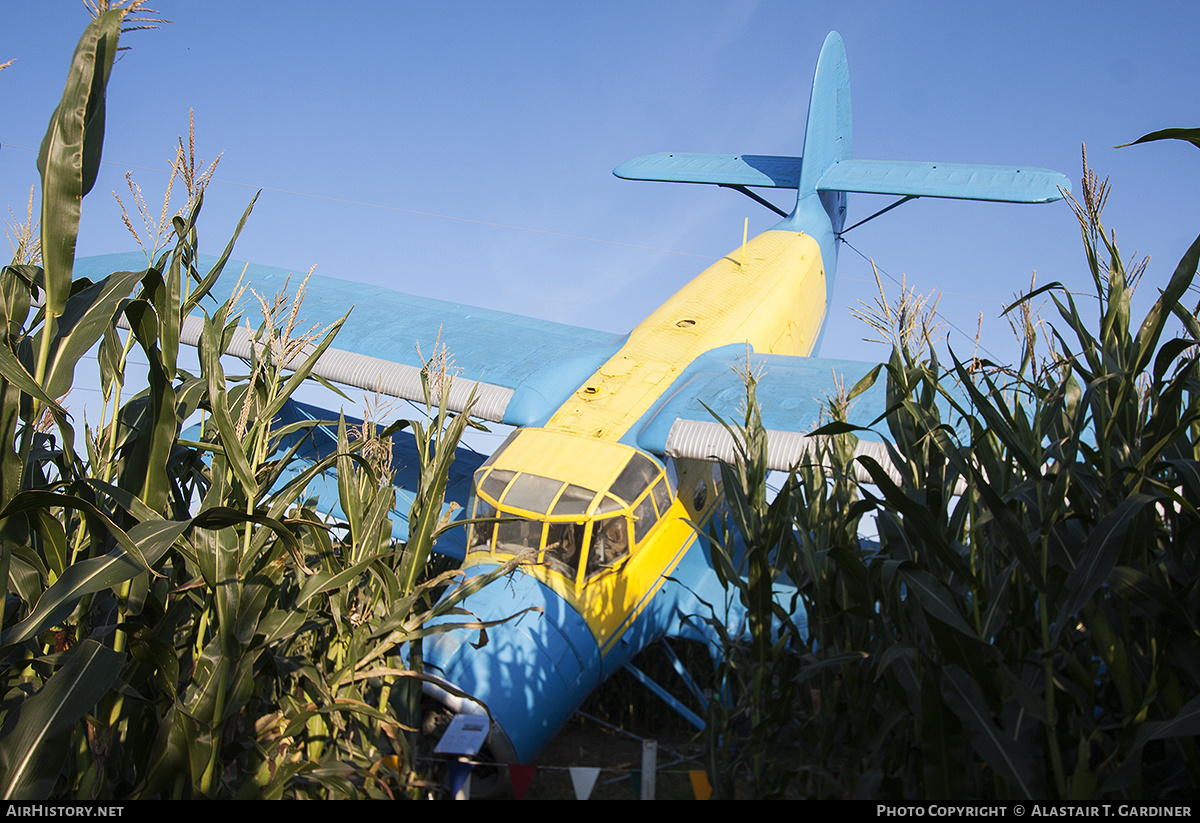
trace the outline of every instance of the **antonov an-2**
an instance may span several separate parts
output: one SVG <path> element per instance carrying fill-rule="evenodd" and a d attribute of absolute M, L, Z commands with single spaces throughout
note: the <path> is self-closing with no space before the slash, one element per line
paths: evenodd
<path fill-rule="evenodd" d="M 481 620 L 498 620 L 538 606 L 491 630 L 482 650 L 472 646 L 475 633 L 460 629 L 431 637 L 424 643 L 424 665 L 474 701 L 431 687 L 430 692 L 458 712 L 492 712 L 491 751 L 501 761 L 529 762 L 598 684 L 664 635 L 714 641 L 703 618 L 724 599 L 705 544 L 688 521 L 703 525 L 722 508 L 722 492 L 713 460 L 732 456 L 732 443 L 708 411 L 735 420 L 746 393 L 737 366 L 762 371 L 758 390 L 773 468 L 787 470 L 800 458 L 833 371 L 858 377 L 867 370 L 862 363 L 811 358 L 821 339 L 849 192 L 1033 203 L 1056 201 L 1070 186 L 1064 175 L 1042 169 L 852 159 L 849 74 L 841 37 L 831 32 L 821 50 L 811 95 L 802 157 L 654 154 L 625 162 L 614 173 L 628 179 L 705 183 L 740 189 L 767 187 L 797 190 L 796 206 L 778 223 L 706 269 L 629 333 L 621 336 L 314 277 L 304 306 L 309 322 L 331 322 L 356 305 L 335 343 L 348 350 L 327 352 L 315 371 L 328 379 L 417 401 L 422 397 L 416 340 L 428 349 L 439 333 L 460 372 L 451 391 L 451 406 L 462 411 L 473 391 L 479 394 L 472 415 L 518 428 L 483 464 L 462 454 L 458 465 L 474 472 L 467 513 L 499 521 L 471 527 L 464 544 L 445 539 L 438 548 L 462 556 L 467 575 L 484 574 L 517 555 L 532 553 L 537 560 L 482 590 L 464 603 Z M 260 291 L 283 285 L 282 271 L 250 265 L 247 276 Z M 743 618 L 736 601 L 724 617 L 736 633 Z M 397 538 L 406 537 L 405 505 L 395 515 Z M 882 409 L 859 406 L 858 413 L 867 423 Z M 112 270 L 112 258 L 95 258 L 99 267 Z M 336 515 L 336 492 L 326 498 Z"/>

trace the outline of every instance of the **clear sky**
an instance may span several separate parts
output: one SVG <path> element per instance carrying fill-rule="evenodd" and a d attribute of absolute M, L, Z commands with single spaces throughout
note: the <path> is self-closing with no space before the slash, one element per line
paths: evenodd
<path fill-rule="evenodd" d="M 110 83 L 104 171 L 85 205 L 79 254 L 132 250 L 112 197 L 129 167 L 153 204 L 161 195 L 174 143 L 195 110 L 198 155 L 224 154 L 207 198 L 201 237 L 211 253 L 219 250 L 254 191 L 264 189 L 234 257 L 353 280 L 616 332 L 625 332 L 708 263 L 739 245 L 745 217 L 753 233 L 769 228 L 778 218 L 737 193 L 710 187 L 628 182 L 613 178 L 611 168 L 630 157 L 658 151 L 799 154 L 813 68 L 826 32 L 839 30 L 849 55 L 857 158 L 1041 166 L 1068 173 L 1079 192 L 1081 143 L 1097 171 L 1113 183 L 1106 219 L 1126 254 L 1154 255 L 1139 294 L 1147 306 L 1200 228 L 1200 153 L 1179 141 L 1113 150 L 1150 130 L 1196 124 L 1200 4 L 1189 2 L 806 2 L 800 0 L 587 2 L 352 3 L 156 0 L 168 26 L 128 34 Z M 971 355 L 978 316 L 984 314 L 982 345 L 1003 360 L 1016 353 L 999 309 L 1038 272 L 1038 284 L 1061 280 L 1077 291 L 1090 291 L 1075 219 L 1066 205 L 1026 206 L 919 200 L 849 234 L 847 240 L 887 272 L 924 292 L 941 289 L 944 319 L 967 332 L 948 341 L 960 354 Z M 36 179 L 35 155 L 88 13 L 79 0 L 7 1 L 0 5 L 0 61 L 17 60 L 0 74 L 0 206 L 21 213 Z M 867 332 L 848 312 L 875 293 L 868 263 L 843 246 L 823 355 L 864 359 L 886 358 L 886 349 L 860 342 Z M 891 200 L 852 194 L 848 222 L 855 222 Z M 786 191 L 766 194 L 788 210 Z"/>

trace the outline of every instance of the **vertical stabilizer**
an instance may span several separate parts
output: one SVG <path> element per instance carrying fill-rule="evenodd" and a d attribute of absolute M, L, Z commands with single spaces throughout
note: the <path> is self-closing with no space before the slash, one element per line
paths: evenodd
<path fill-rule="evenodd" d="M 830 32 L 825 39 L 818 61 L 811 91 L 796 204 L 791 214 L 777 225 L 776 229 L 805 232 L 814 238 L 820 246 L 825 271 L 827 305 L 832 294 L 837 260 L 837 234 L 842 230 L 846 217 L 847 196 L 844 191 L 819 190 L 818 184 L 824 174 L 837 163 L 849 160 L 851 156 L 851 104 L 847 56 L 842 39 L 837 32 Z M 820 348 L 819 336 L 814 353 Z"/>
<path fill-rule="evenodd" d="M 851 158 L 851 103 L 847 57 L 842 39 L 837 32 L 831 32 L 825 39 L 818 62 L 813 82 L 806 126 L 802 168 L 798 190 L 798 200 L 817 193 L 817 184 L 821 177 L 833 164 Z"/>
<path fill-rule="evenodd" d="M 843 41 L 838 32 L 830 32 L 825 39 L 819 58 L 812 86 L 795 209 L 775 228 L 810 233 L 820 244 L 827 268 L 831 274 L 836 262 L 836 235 L 843 228 L 846 212 L 846 196 L 844 192 L 819 189 L 818 185 L 824 174 L 837 163 L 849 160 L 851 156 L 851 105 L 848 64 Z M 832 276 L 827 280 L 832 291 Z"/>

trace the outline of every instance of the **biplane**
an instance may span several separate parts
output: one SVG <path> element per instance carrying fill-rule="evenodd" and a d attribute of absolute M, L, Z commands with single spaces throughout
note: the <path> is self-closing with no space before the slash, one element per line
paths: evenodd
<path fill-rule="evenodd" d="M 787 470 L 798 462 L 836 374 L 853 381 L 870 370 L 867 364 L 817 357 L 851 193 L 890 195 L 906 200 L 923 197 L 1029 203 L 1057 201 L 1071 187 L 1064 175 L 1043 169 L 855 159 L 851 150 L 851 108 L 847 60 L 840 35 L 831 32 L 823 43 L 812 87 L 802 157 L 658 153 L 627 161 L 613 172 L 625 179 L 712 184 L 741 191 L 778 212 L 782 220 L 704 270 L 624 336 L 314 277 L 304 306 L 309 322 L 332 322 L 354 304 L 352 317 L 313 371 L 329 380 L 420 402 L 422 363 L 413 341 L 431 344 L 438 336 L 453 354 L 456 373 L 449 405 L 480 418 L 515 428 L 489 458 L 465 453 L 456 462 L 458 492 L 475 524 L 441 540 L 438 549 L 461 558 L 466 575 L 486 574 L 518 556 L 537 558 L 471 596 L 463 605 L 484 622 L 519 616 L 490 630 L 488 644 L 476 649 L 472 630 L 448 631 L 425 640 L 424 667 L 454 686 L 455 693 L 430 686 L 428 691 L 455 712 L 492 714 L 491 751 L 500 761 L 529 762 L 599 684 L 661 638 L 671 636 L 715 643 L 705 619 L 724 598 L 707 546 L 694 529 L 723 514 L 720 474 L 714 461 L 734 456 L 729 432 L 712 417 L 735 419 L 745 398 L 744 368 L 760 374 L 757 391 L 773 469 Z M 250 265 L 246 275 L 260 290 L 283 284 L 285 271 Z M 785 213 L 751 190 L 761 188 L 796 190 L 795 206 Z M 880 399 L 855 406 L 856 422 L 869 423 L 884 410 Z M 745 617 L 736 601 L 719 617 L 739 633 Z M 394 520 L 398 540 L 406 537 L 403 496 Z M 294 404 L 291 414 L 327 418 L 325 411 Z M 120 264 L 111 257 L 89 260 L 107 271 Z M 337 492 L 324 496 L 336 516 Z"/>

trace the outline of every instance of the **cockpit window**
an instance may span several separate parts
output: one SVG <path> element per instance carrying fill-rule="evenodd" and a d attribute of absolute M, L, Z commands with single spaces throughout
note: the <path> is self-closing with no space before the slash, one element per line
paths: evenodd
<path fill-rule="evenodd" d="M 634 453 L 626 467 L 612 484 L 610 491 L 629 505 L 639 498 L 659 474 L 659 467 L 640 453 Z"/>
<path fill-rule="evenodd" d="M 506 522 L 498 523 L 496 527 L 496 551 L 512 554 L 519 554 L 530 549 L 536 550 L 540 547 L 542 535 L 542 523 L 535 521 L 520 518 Z"/>
<path fill-rule="evenodd" d="M 544 561 L 551 568 L 574 580 L 579 567 L 581 550 L 584 544 L 586 523 L 552 523 L 548 525 Z"/>
<path fill-rule="evenodd" d="M 586 574 L 589 578 L 595 573 L 614 566 L 629 554 L 630 544 L 626 517 L 618 516 L 599 521 L 593 527 L 591 546 L 589 551 Z"/>
<path fill-rule="evenodd" d="M 671 502 L 671 493 L 668 488 L 666 482 L 662 481 L 656 483 L 653 489 L 652 494 L 660 517 L 664 514 L 670 506 Z"/>
<path fill-rule="evenodd" d="M 596 507 L 595 512 L 596 515 L 602 515 L 614 513 L 626 507 L 626 504 L 611 495 L 607 493 Z"/>
<path fill-rule="evenodd" d="M 494 523 L 474 523 L 471 528 L 468 551 L 489 551 L 495 525 Z M 496 514 L 496 509 L 483 500 L 477 498 L 474 516 L 476 518 L 494 518 Z"/>
<path fill-rule="evenodd" d="M 636 542 L 642 541 L 657 522 L 658 516 L 655 511 L 653 496 L 648 493 L 634 510 L 634 533 Z"/>
<path fill-rule="evenodd" d="M 540 513 L 549 511 L 551 504 L 563 485 L 563 482 L 531 474 L 522 473 L 510 484 L 502 502 L 504 506 Z"/>
<path fill-rule="evenodd" d="M 555 516 L 561 516 L 581 514 L 585 514 L 596 496 L 594 491 L 575 485 L 567 485 L 562 494 L 558 499 L 551 514 Z"/>
<path fill-rule="evenodd" d="M 616 567 L 629 557 L 634 546 L 642 546 L 672 503 L 674 484 L 663 476 L 663 468 L 656 460 L 628 446 L 542 429 L 524 429 L 514 433 L 476 473 L 475 518 L 496 517 L 500 522 L 475 525 L 470 533 L 468 551 L 516 555 L 531 550 L 538 550 L 540 562 L 573 583 Z"/>
<path fill-rule="evenodd" d="M 514 471 L 495 470 L 488 474 L 478 489 L 488 497 L 495 501 L 499 501 L 505 488 L 515 475 Z"/>

